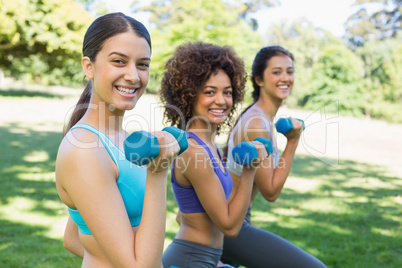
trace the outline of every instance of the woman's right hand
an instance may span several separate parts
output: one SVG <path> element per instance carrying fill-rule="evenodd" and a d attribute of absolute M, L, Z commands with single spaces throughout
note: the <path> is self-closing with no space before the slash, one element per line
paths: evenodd
<path fill-rule="evenodd" d="M 166 131 L 158 131 L 151 134 L 153 134 L 158 139 L 159 147 L 160 151 L 158 156 L 147 166 L 148 170 L 154 173 L 166 172 L 169 168 L 174 159 L 180 151 L 180 147 L 175 137 Z"/>
<path fill-rule="evenodd" d="M 300 120 L 290 117 L 288 118 L 292 121 L 293 129 L 287 134 L 284 136 L 287 138 L 288 142 L 291 141 L 296 141 L 298 142 L 300 137 L 303 130 L 303 122 L 300 121 Z"/>
<path fill-rule="evenodd" d="M 257 141 L 251 141 L 249 142 L 256 146 L 257 152 L 257 157 L 250 165 L 246 166 L 245 167 L 245 168 L 250 169 L 254 169 L 258 167 L 269 155 L 266 150 L 264 145 L 261 142 Z"/>

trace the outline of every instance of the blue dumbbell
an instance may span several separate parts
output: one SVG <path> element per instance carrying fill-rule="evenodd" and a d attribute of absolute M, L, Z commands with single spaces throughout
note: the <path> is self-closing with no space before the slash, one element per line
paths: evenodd
<path fill-rule="evenodd" d="M 247 166 L 251 164 L 258 156 L 257 149 L 255 145 L 249 142 L 241 142 L 232 150 L 232 154 L 234 162 L 243 166 Z M 258 137 L 253 141 L 257 141 L 260 142 L 264 145 L 266 150 L 269 156 L 271 154 L 273 150 L 271 141 L 269 139 L 262 137 Z"/>
<path fill-rule="evenodd" d="M 293 125 L 291 119 L 289 118 L 279 118 L 275 124 L 276 128 L 278 132 L 283 134 L 285 135 L 289 133 L 293 129 Z M 300 119 L 296 119 L 303 123 L 303 131 L 305 128 L 304 121 Z"/>
<path fill-rule="evenodd" d="M 126 159 L 135 164 L 140 166 L 148 164 L 158 156 L 160 152 L 158 139 L 152 134 L 148 132 L 144 131 L 136 131 L 131 134 L 127 138 L 124 142 L 124 147 Z M 166 127 L 161 131 L 165 131 L 173 135 L 176 139 L 179 145 L 180 149 L 178 156 L 188 148 L 188 143 L 186 134 L 184 131 L 172 126 L 170 127 Z"/>

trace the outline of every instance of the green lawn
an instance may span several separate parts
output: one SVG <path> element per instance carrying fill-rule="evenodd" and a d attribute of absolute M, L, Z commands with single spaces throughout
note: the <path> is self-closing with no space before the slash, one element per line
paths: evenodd
<path fill-rule="evenodd" d="M 402 267 L 402 238 L 401 234 L 402 196 L 402 178 L 392 175 L 385 167 L 348 160 L 340 159 L 338 167 L 332 167 L 309 155 L 298 155 L 295 160 L 290 177 L 279 199 L 273 203 L 268 203 L 259 196 L 255 201 L 252 218 L 255 225 L 280 235 L 321 259 L 330 267 Z M 65 206 L 59 200 L 54 183 L 54 173 L 56 152 L 62 137 L 62 123 L 43 122 L 43 127 L 37 123 L 8 120 L 3 123 L 1 118 L 6 115 L 0 114 L 0 267 L 80 267 L 80 260 L 64 250 L 62 243 L 62 238 L 67 211 Z M 60 96 L 40 91 L 23 94 L 0 90 L 0 105 L 10 102 L 18 103 L 21 99 L 32 103 L 44 105 L 62 100 Z M 170 242 L 179 228 L 174 220 L 177 209 L 171 187 L 168 183 L 168 217 L 166 239 L 166 247 Z M 29 113 L 29 107 L 14 107 Z"/>

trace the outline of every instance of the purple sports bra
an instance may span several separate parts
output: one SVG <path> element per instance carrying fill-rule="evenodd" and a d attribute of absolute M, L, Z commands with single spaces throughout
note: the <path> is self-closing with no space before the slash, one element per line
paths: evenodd
<path fill-rule="evenodd" d="M 175 197 L 180 211 L 184 213 L 196 213 L 205 212 L 205 211 L 200 202 L 192 185 L 183 185 L 177 182 L 174 176 L 174 162 L 172 163 L 171 178 L 172 186 Z M 226 169 L 224 165 L 225 173 L 221 170 L 218 163 L 212 154 L 209 148 L 195 133 L 191 132 L 187 132 L 187 137 L 192 138 L 197 141 L 197 143 L 204 147 L 207 151 L 209 155 L 213 168 L 221 183 L 225 193 L 226 200 L 228 199 L 232 190 L 233 186 L 232 177 L 231 179 L 230 173 Z M 222 158 L 218 149 L 218 154 L 221 161 L 223 164 Z"/>

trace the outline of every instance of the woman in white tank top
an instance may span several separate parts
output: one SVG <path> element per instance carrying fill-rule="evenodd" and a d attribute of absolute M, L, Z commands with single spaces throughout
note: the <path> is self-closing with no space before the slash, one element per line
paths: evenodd
<path fill-rule="evenodd" d="M 279 46 L 269 46 L 261 49 L 256 56 L 252 68 L 252 81 L 254 89 L 253 95 L 254 103 L 246 109 L 238 119 L 228 139 L 227 168 L 231 174 L 233 181 L 233 190 L 240 183 L 239 176 L 243 167 L 233 162 L 232 149 L 239 143 L 243 141 L 251 141 L 260 136 L 270 139 L 273 146 L 273 153 L 261 163 L 254 177 L 254 185 L 250 199 L 250 207 L 240 232 L 236 238 L 225 238 L 222 258 L 222 262 L 236 266 L 241 265 L 254 268 L 263 267 L 326 267 L 321 261 L 284 239 L 270 232 L 253 227 L 250 222 L 251 208 L 252 203 L 259 191 L 268 202 L 274 202 L 280 194 L 289 174 L 302 130 L 302 122 L 292 118 L 293 130 L 286 135 L 287 143 L 282 155 L 279 154 L 276 141 L 276 131 L 273 122 L 280 105 L 289 95 L 293 87 L 294 79 L 293 55 L 285 49 Z"/>

